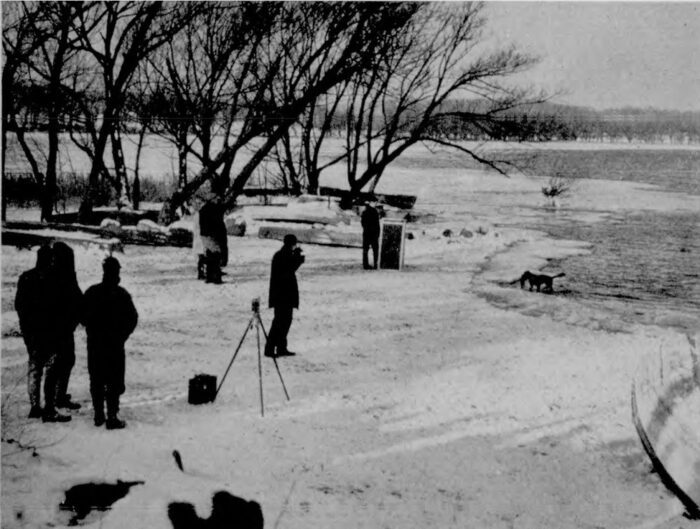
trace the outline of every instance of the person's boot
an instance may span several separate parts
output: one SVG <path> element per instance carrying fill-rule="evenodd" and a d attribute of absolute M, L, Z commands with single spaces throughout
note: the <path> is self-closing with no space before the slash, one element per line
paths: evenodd
<path fill-rule="evenodd" d="M 221 283 L 221 277 L 219 255 L 210 251 L 207 251 L 205 260 L 206 264 L 206 277 L 205 282 L 208 283 L 218 284 Z"/>
<path fill-rule="evenodd" d="M 43 415 L 43 411 L 41 407 L 37 405 L 32 405 L 29 413 L 27 417 L 31 419 L 36 418 L 41 418 Z"/>
<path fill-rule="evenodd" d="M 46 408 L 43 413 L 42 418 L 42 422 L 68 422 L 73 418 L 69 415 L 65 415 L 61 414 L 54 408 Z"/>
<path fill-rule="evenodd" d="M 106 419 L 104 413 L 105 412 L 95 411 L 94 418 L 94 424 L 96 427 L 100 427 L 104 425 L 106 421 Z"/>
<path fill-rule="evenodd" d="M 207 266 L 207 270 L 206 283 L 217 284 L 222 284 L 222 277 L 221 270 L 218 264 L 214 264 L 210 262 Z"/>
<path fill-rule="evenodd" d="M 126 421 L 119 419 L 116 415 L 107 419 L 106 423 L 106 427 L 108 430 L 121 429 L 126 428 Z"/>
<path fill-rule="evenodd" d="M 95 392 L 97 391 L 92 388 L 91 387 L 93 409 L 94 415 L 94 424 L 96 427 L 100 427 L 104 425 L 106 421 L 104 407 L 105 406 L 104 401 L 102 395 L 98 393 L 96 397 Z"/>
<path fill-rule="evenodd" d="M 107 413 L 106 427 L 108 430 L 121 429 L 125 428 L 126 422 L 118 418 L 119 406 L 119 396 L 108 392 L 106 397 Z"/>
<path fill-rule="evenodd" d="M 77 410 L 81 408 L 81 404 L 71 400 L 71 395 L 67 393 L 66 395 L 57 400 L 56 406 L 59 408 L 65 408 L 71 410 Z"/>

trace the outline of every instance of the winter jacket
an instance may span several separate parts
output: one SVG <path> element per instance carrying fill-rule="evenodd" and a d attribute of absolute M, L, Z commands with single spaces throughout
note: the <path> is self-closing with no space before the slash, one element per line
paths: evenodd
<path fill-rule="evenodd" d="M 380 230 L 380 217 L 378 211 L 373 206 L 366 206 L 361 215 L 361 223 L 363 230 L 363 235 L 366 237 L 378 237 Z"/>
<path fill-rule="evenodd" d="M 48 275 L 42 275 L 38 269 L 34 268 L 21 274 L 18 283 L 15 301 L 15 308 L 18 314 L 20 327 L 25 341 L 44 341 L 49 342 L 52 330 L 52 297 Z"/>
<path fill-rule="evenodd" d="M 57 282 L 53 284 L 51 289 L 54 297 L 52 305 L 53 318 L 52 316 L 54 330 L 60 335 L 73 334 L 82 317 L 82 312 L 83 294 L 77 282 L 71 281 Z"/>
<path fill-rule="evenodd" d="M 298 308 L 299 304 L 299 296 L 297 280 L 295 273 L 304 261 L 304 257 L 298 248 L 294 250 L 284 245 L 273 257 L 271 267 L 269 298 L 269 307 L 273 308 L 277 307 Z"/>
<path fill-rule="evenodd" d="M 222 205 L 212 202 L 206 202 L 199 212 L 199 223 L 200 235 L 207 237 L 211 237 L 219 241 L 227 237 L 226 228 L 224 218 L 225 211 Z"/>
<path fill-rule="evenodd" d="M 123 288 L 117 285 L 108 285 L 100 283 L 89 287 L 84 296 L 82 323 L 85 325 L 88 341 L 88 351 L 92 346 L 103 347 L 123 351 L 124 344 L 136 327 L 138 320 L 138 314 L 129 293 Z"/>

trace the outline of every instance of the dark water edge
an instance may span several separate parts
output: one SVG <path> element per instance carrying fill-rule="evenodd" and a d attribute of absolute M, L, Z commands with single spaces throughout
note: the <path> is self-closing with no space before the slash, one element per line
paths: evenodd
<path fill-rule="evenodd" d="M 557 216 L 532 215 L 523 227 L 539 230 L 556 239 L 578 240 L 591 244 L 591 253 L 550 262 L 544 271 L 566 272 L 564 295 L 597 310 L 611 311 L 626 322 L 667 326 L 694 333 L 700 331 L 700 212 L 612 211 L 601 221 L 583 222 L 575 211 L 563 211 Z M 657 149 L 551 150 L 539 149 L 531 164 L 536 174 L 551 174 L 555 169 L 574 177 L 653 184 L 662 190 L 690 195 L 700 195 L 700 150 Z"/>
<path fill-rule="evenodd" d="M 611 310 L 627 322 L 675 327 L 687 332 L 697 332 L 700 328 L 700 212 L 666 213 L 640 211 L 614 214 L 604 221 L 588 223 L 567 219 L 553 219 L 548 222 L 530 222 L 526 227 L 543 231 L 553 238 L 581 240 L 592 244 L 591 253 L 549 262 L 545 271 L 566 271 L 566 295 L 586 304 L 605 310 Z"/>

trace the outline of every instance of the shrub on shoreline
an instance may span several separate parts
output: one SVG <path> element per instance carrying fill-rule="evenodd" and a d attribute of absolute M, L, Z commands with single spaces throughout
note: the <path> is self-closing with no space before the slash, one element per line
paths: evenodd
<path fill-rule="evenodd" d="M 31 173 L 4 173 L 2 191 L 6 204 L 20 207 L 36 207 L 40 204 L 42 188 Z M 60 174 L 57 182 L 58 188 L 56 196 L 56 210 L 60 212 L 77 207 L 87 187 L 88 174 L 71 172 Z M 141 177 L 140 182 L 141 201 L 161 202 L 168 198 L 174 190 L 173 184 L 159 179 L 148 177 Z M 107 182 L 101 179 L 96 190 L 96 205 L 108 205 L 116 200 L 115 189 Z"/>

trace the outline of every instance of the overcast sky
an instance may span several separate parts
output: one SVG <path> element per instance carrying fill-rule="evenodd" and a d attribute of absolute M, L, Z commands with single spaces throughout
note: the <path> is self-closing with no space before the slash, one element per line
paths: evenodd
<path fill-rule="evenodd" d="M 667 2 L 487 2 L 486 11 L 489 20 L 487 31 L 498 36 L 499 42 L 514 42 L 543 60 L 524 77 L 527 82 L 552 90 L 561 89 L 569 92 L 556 101 L 598 108 L 608 108 L 628 106 L 686 110 L 700 110 L 700 1 L 671 3 Z"/>

